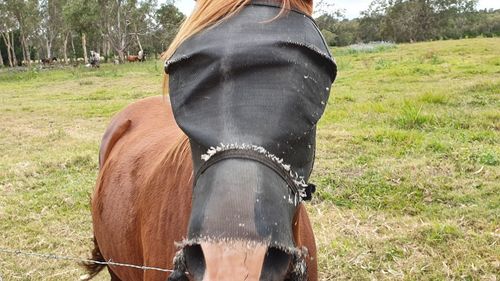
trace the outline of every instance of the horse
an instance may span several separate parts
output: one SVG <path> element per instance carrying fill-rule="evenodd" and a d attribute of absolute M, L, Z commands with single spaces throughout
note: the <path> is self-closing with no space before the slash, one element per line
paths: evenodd
<path fill-rule="evenodd" d="M 188 139 L 175 122 L 170 103 L 161 97 L 151 97 L 134 103 L 115 116 L 106 130 L 100 147 L 99 160 L 99 173 L 92 201 L 92 210 L 94 221 L 94 236 L 102 241 L 95 248 L 93 258 L 104 262 L 112 257 L 112 261 L 169 269 L 173 267 L 173 259 L 177 251 L 176 241 L 182 241 L 187 235 L 188 218 L 191 212 L 192 185 L 193 179 L 191 153 Z M 294 235 L 297 245 L 307 247 L 309 251 L 308 265 L 310 280 L 316 280 L 316 248 L 311 225 L 305 207 L 301 204 L 293 221 Z M 144 271 L 131 268 L 108 267 L 112 280 L 167 280 L 168 273 L 151 270 Z M 238 258 L 244 257 L 247 252 L 240 252 Z M 114 241 L 107 244 L 103 241 Z M 106 254 L 104 259 L 101 252 Z"/>
<path fill-rule="evenodd" d="M 107 266 L 111 280 L 230 281 L 318 281 L 317 252 L 313 230 L 304 204 L 311 196 L 315 186 L 307 183 L 314 162 L 315 125 L 324 111 L 330 88 L 336 75 L 336 66 L 316 26 L 301 11 L 289 11 L 287 15 L 263 26 L 260 25 L 283 11 L 281 5 L 262 0 L 247 1 L 247 5 L 241 7 L 240 0 L 234 0 L 231 5 L 224 6 L 227 14 L 239 7 L 239 14 L 186 40 L 166 62 L 165 71 L 169 75 L 170 101 L 163 97 L 151 97 L 133 103 L 113 117 L 103 136 L 99 151 L 99 172 L 91 202 L 94 238 L 93 260 L 148 266 L 151 270 L 113 265 L 87 264 L 87 281 Z M 199 1 L 197 9 L 205 12 L 211 1 Z M 251 36 L 239 38 L 240 34 L 261 34 L 262 42 Z M 307 38 L 301 34 L 317 34 Z M 285 75 L 276 69 L 287 70 Z"/>

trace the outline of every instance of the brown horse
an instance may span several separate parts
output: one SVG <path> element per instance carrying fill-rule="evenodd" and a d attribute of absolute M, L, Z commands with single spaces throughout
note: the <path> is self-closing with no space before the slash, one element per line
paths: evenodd
<path fill-rule="evenodd" d="M 95 237 L 97 242 L 92 257 L 100 261 L 111 260 L 116 262 L 170 269 L 174 266 L 172 262 L 177 249 L 175 244 L 186 237 L 191 208 L 192 188 L 193 179 L 191 153 L 188 139 L 176 124 L 169 102 L 158 96 L 139 101 L 131 105 L 115 116 L 106 131 L 100 149 L 100 170 L 92 202 L 92 211 Z M 257 281 L 263 263 L 265 251 L 253 250 L 246 247 L 237 248 L 231 252 L 214 245 L 203 245 L 207 270 L 205 280 L 230 281 L 244 280 Z M 308 248 L 309 254 L 306 260 L 309 281 L 317 280 L 316 248 L 311 225 L 304 206 L 300 203 L 293 222 L 293 235 L 297 246 L 304 246 Z M 164 272 L 149 270 L 144 271 L 132 268 L 108 266 L 112 280 L 152 280 L 165 281 L 169 274 Z M 245 271 L 250 271 L 257 277 L 246 279 L 241 270 L 243 262 L 247 262 Z M 91 278 L 101 270 L 104 266 L 89 266 Z M 225 269 L 223 273 L 213 271 L 218 268 Z"/>
<path fill-rule="evenodd" d="M 317 258 L 313 231 L 302 200 L 310 200 L 314 185 L 308 183 L 315 157 L 316 124 L 324 111 L 336 73 L 336 65 L 316 25 L 310 17 L 312 13 L 312 0 L 228 0 L 224 1 L 198 0 L 196 7 L 165 54 L 165 85 L 170 91 L 170 103 L 159 97 L 142 100 L 131 105 L 114 117 L 103 138 L 100 150 L 100 170 L 92 200 L 92 211 L 95 241 L 93 259 L 175 270 L 170 275 L 166 272 L 108 265 L 112 280 L 138 280 L 203 281 L 317 281 Z M 89 266 L 90 278 L 105 266 Z M 139 56 L 128 56 L 126 60 L 137 61 Z"/>

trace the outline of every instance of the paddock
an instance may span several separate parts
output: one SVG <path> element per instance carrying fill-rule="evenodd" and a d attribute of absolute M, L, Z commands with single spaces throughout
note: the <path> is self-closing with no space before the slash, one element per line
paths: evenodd
<path fill-rule="evenodd" d="M 500 80 L 498 73 L 500 39 L 494 38 L 395 45 L 365 48 L 333 48 L 339 67 L 339 79 L 333 89 L 324 118 L 318 126 L 316 165 L 312 180 L 318 187 L 315 199 L 307 205 L 317 239 L 320 280 L 388 280 L 471 279 L 494 280 L 498 269 L 498 180 L 500 176 L 500 126 L 499 105 Z M 75 280 L 85 273 L 74 261 L 1 252 L 6 249 L 68 257 L 88 258 L 92 235 L 89 199 L 98 172 L 98 150 L 100 139 L 113 114 L 136 100 L 161 94 L 162 63 L 150 60 L 142 64 L 102 64 L 100 69 L 74 68 L 22 71 L 0 70 L 0 133 L 2 140 L 0 147 L 0 277 L 4 280 Z M 94 280 L 110 280 L 104 271 Z"/>

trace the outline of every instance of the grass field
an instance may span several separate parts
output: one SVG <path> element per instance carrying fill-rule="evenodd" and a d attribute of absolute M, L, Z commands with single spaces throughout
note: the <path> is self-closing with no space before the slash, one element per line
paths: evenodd
<path fill-rule="evenodd" d="M 320 251 L 319 259 L 321 280 L 498 280 L 500 275 L 500 50 L 500 38 L 408 44 L 365 51 L 346 48 L 332 49 L 339 66 L 339 75 L 324 117 L 319 124 L 317 160 L 313 177 L 320 189 L 309 206 Z M 97 173 L 97 155 L 100 138 L 112 115 L 134 100 L 161 94 L 161 63 L 148 62 L 144 64 L 104 65 L 98 70 L 75 68 L 45 71 L 18 72 L 0 71 L 0 247 L 87 258 L 92 238 L 89 199 Z M 0 279 L 7 280 L 75 280 L 84 272 L 74 263 L 0 254 Z M 102 274 L 95 280 L 106 280 L 106 274 Z"/>

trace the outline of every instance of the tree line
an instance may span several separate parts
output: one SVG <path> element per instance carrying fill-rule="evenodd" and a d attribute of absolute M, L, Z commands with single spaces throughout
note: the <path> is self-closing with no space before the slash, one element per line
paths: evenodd
<path fill-rule="evenodd" d="M 396 43 L 465 38 L 470 37 L 484 36 L 491 37 L 500 35 L 500 10 L 477 10 L 478 0 L 373 0 L 368 9 L 362 12 L 360 17 L 350 20 L 345 18 L 341 12 L 337 11 L 322 14 L 316 20 L 329 45 L 336 46 L 344 46 L 357 43 L 377 41 L 391 41 Z"/>
<path fill-rule="evenodd" d="M 91 50 L 96 51 L 106 60 L 111 59 L 123 62 L 128 54 L 136 54 L 140 51 L 151 56 L 156 56 L 167 48 L 185 17 L 173 4 L 172 0 L 158 6 L 155 0 L 0 0 L 0 66 L 31 65 L 32 61 L 56 57 L 65 62 L 74 62 L 81 57 L 86 64 Z M 335 10 L 331 0 L 317 0 L 316 9 L 320 15 L 316 19 L 319 27 L 328 43 L 333 46 L 343 46 L 362 42 L 381 41 L 408 42 L 481 36 L 500 36 L 500 10 L 477 10 L 477 0 L 374 0 L 367 10 L 363 11 L 360 17 L 352 20 L 346 19 L 341 12 Z"/>
<path fill-rule="evenodd" d="M 25 65 L 30 66 L 33 60 L 50 59 L 55 57 L 66 62 L 76 61 L 81 57 L 86 64 L 91 50 L 98 52 L 106 59 L 115 58 L 122 63 L 128 54 L 136 54 L 140 51 L 155 56 L 165 50 L 175 35 L 178 28 L 185 17 L 170 1 L 158 6 L 154 0 L 0 0 L 0 66 L 4 65 L 9 66 Z"/>

